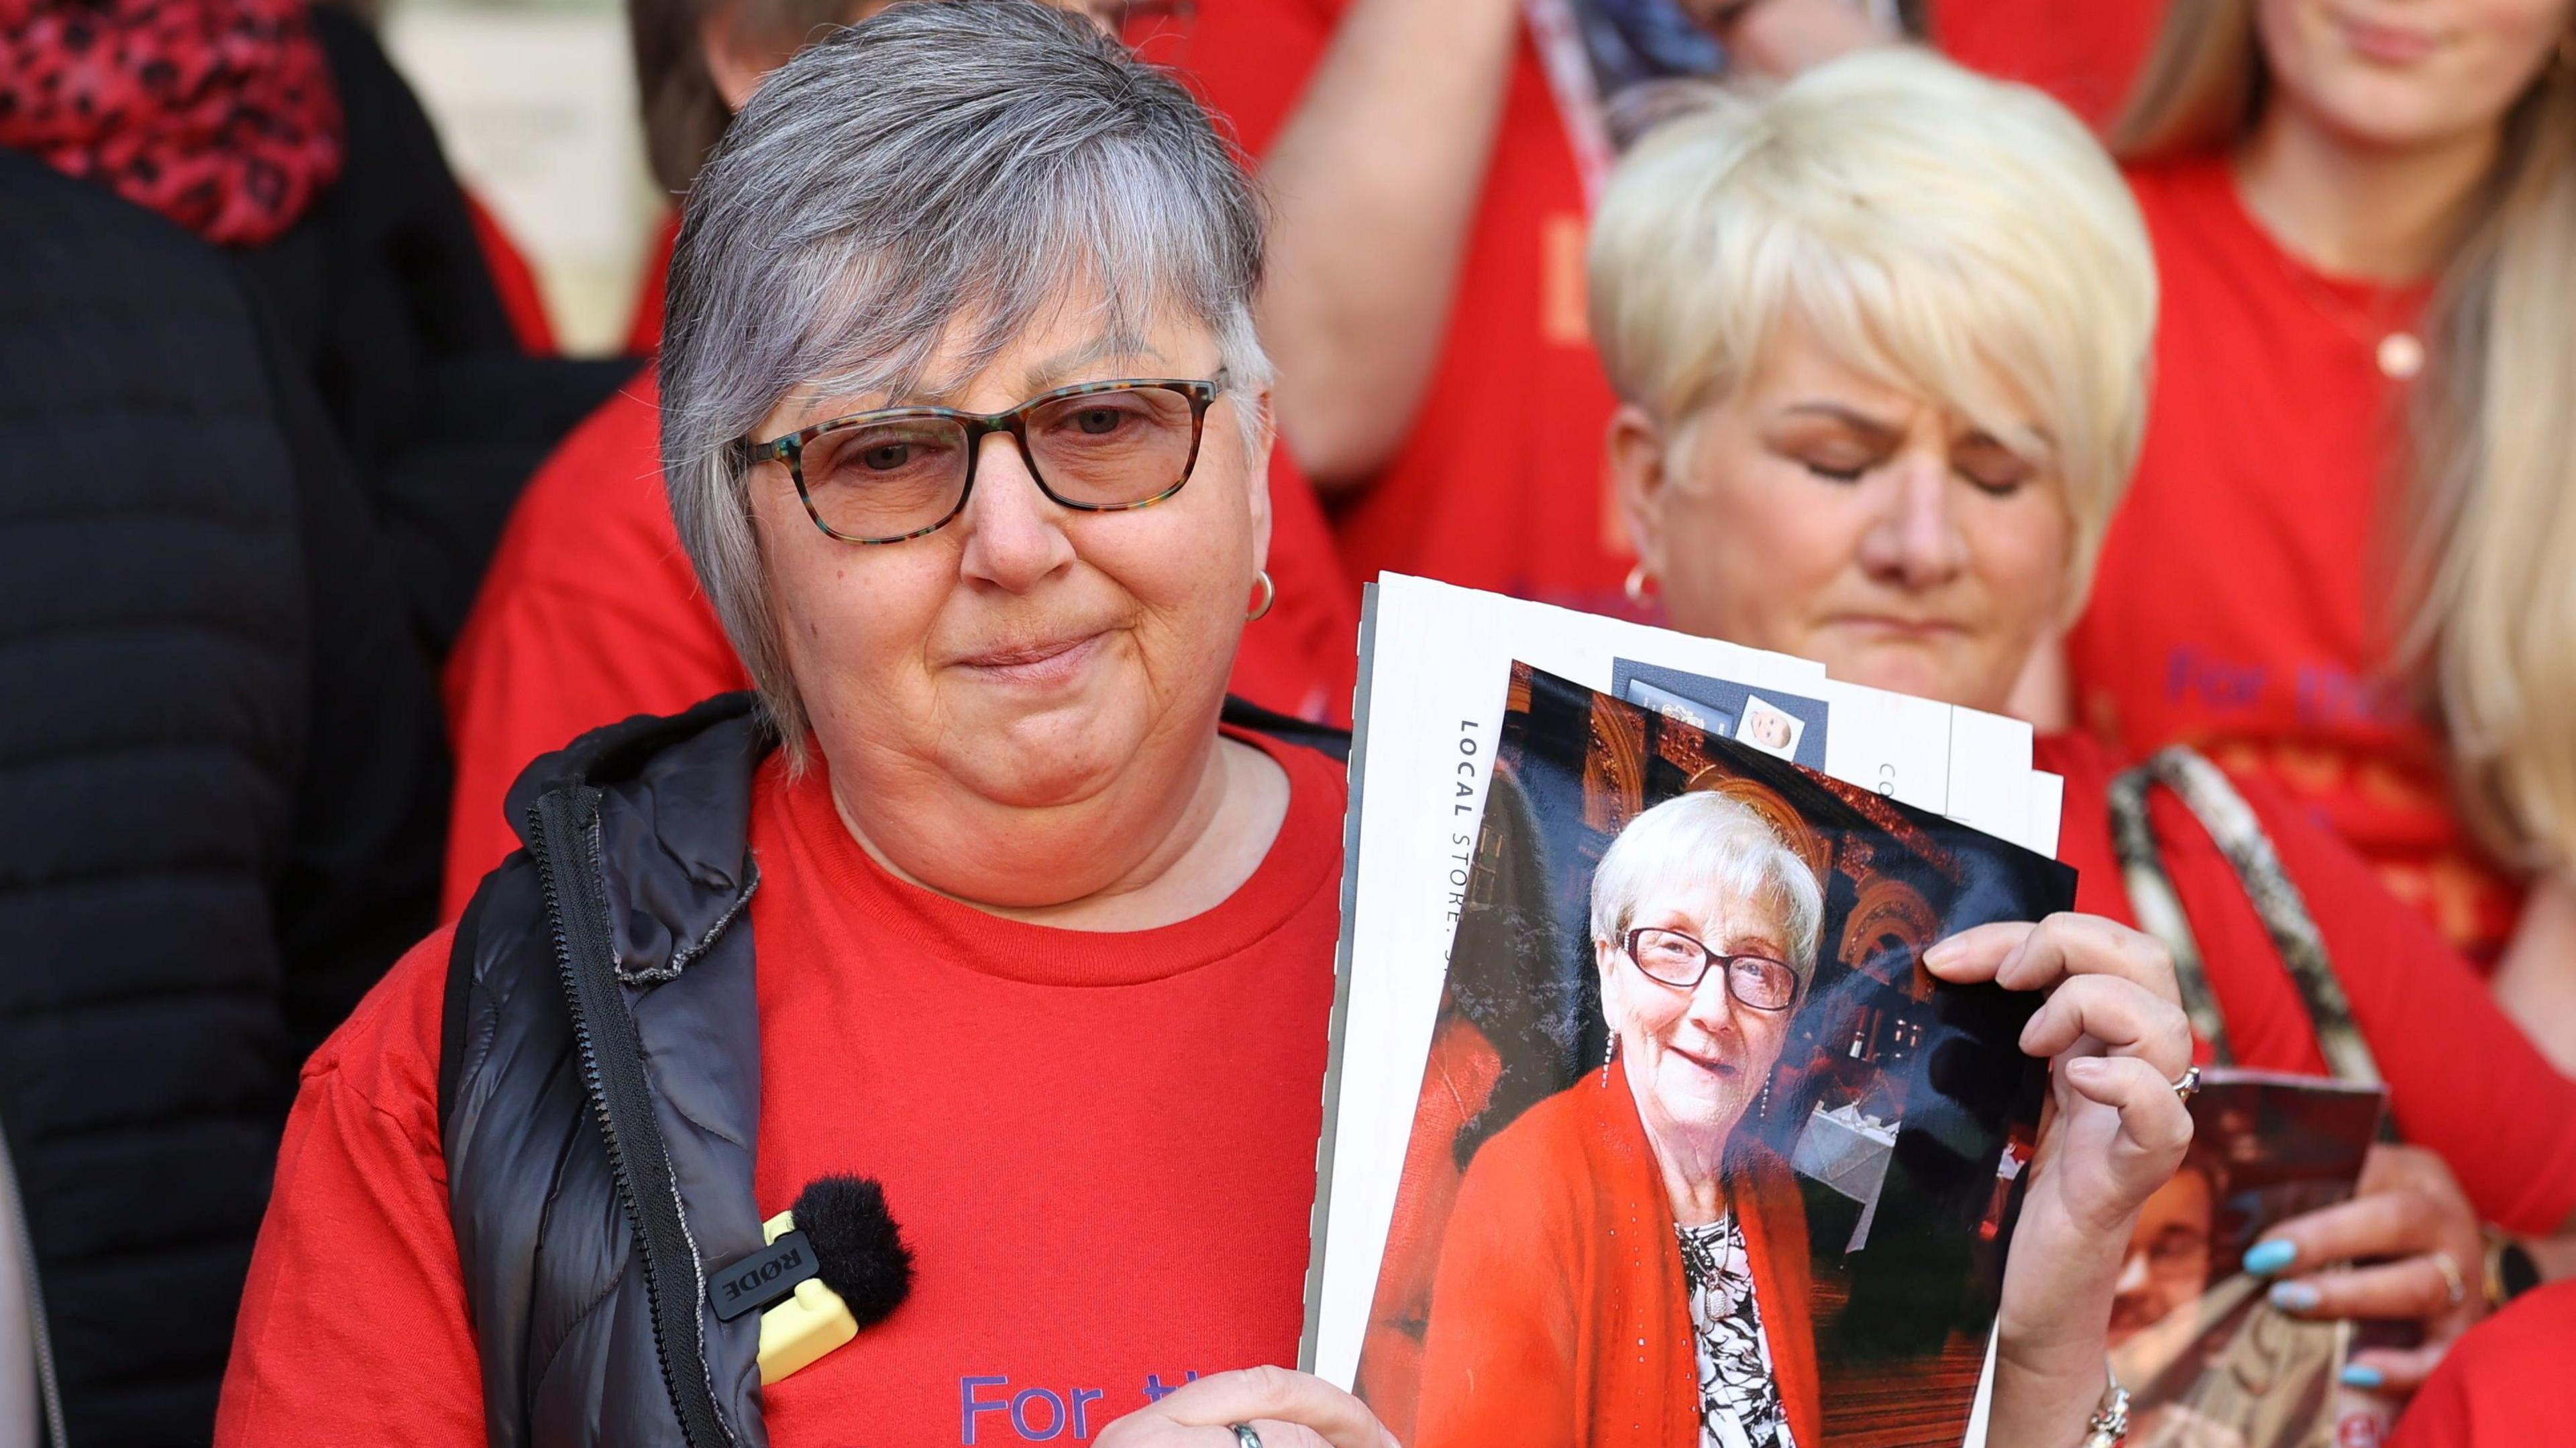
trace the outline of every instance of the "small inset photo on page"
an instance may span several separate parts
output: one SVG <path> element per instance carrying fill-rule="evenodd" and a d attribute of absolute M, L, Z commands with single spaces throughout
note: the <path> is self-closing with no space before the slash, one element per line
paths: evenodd
<path fill-rule="evenodd" d="M 1756 695 L 1749 695 L 1733 736 L 1737 741 L 1783 760 L 1793 760 L 1805 726 L 1804 721 Z"/>
<path fill-rule="evenodd" d="M 1668 690 L 1640 681 L 1630 684 L 1629 691 L 1631 701 L 1652 709 L 1666 717 L 1702 730 L 1723 735 L 1731 734 L 1737 723 L 1736 717 L 1720 709 L 1707 707 Z"/>

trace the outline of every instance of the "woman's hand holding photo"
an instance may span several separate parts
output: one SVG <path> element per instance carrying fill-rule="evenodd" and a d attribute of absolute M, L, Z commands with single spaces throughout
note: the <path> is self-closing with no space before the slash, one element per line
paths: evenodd
<path fill-rule="evenodd" d="M 2046 992 L 2021 1039 L 2026 1052 L 2051 1059 L 2051 1108 L 2012 1242 L 2000 1313 L 1991 1441 L 2042 1445 L 2079 1442 L 2107 1387 L 2106 1346 L 2111 1298 L 2126 1244 L 2141 1206 L 2178 1168 L 2193 1131 L 2179 1084 L 2192 1066 L 2192 1042 L 2170 956 L 2154 938 L 2101 917 L 2059 913 L 2039 923 L 1996 923 L 1965 930 L 1925 952 L 1925 968 L 1953 984 L 1991 980 L 2008 989 Z"/>
<path fill-rule="evenodd" d="M 2382 1143 L 2367 1158 L 2353 1199 L 2285 1221 L 2246 1254 L 2245 1269 L 2258 1275 L 2286 1274 L 2270 1288 L 2272 1305 L 2301 1318 L 2420 1322 L 2423 1341 L 2413 1348 L 2368 1348 L 2355 1352 L 2343 1375 L 2348 1386 L 2408 1396 L 2428 1377 L 2456 1338 L 2486 1314 L 2487 1304 L 2475 1276 L 2484 1254 L 2477 1214 L 2441 1157 L 2422 1148 Z"/>

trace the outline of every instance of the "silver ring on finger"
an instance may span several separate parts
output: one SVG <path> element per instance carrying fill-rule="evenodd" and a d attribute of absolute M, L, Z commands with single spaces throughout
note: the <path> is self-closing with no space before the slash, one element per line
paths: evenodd
<path fill-rule="evenodd" d="M 1262 1440 L 1257 1431 L 1248 1424 L 1239 1422 L 1227 1426 L 1236 1437 L 1238 1448 L 1263 1448 Z"/>
<path fill-rule="evenodd" d="M 2431 1260 L 2443 1277 L 2450 1306 L 2457 1307 L 2466 1300 L 2468 1289 L 2463 1273 L 2448 1251 L 2437 1250 L 2428 1254 Z"/>
<path fill-rule="evenodd" d="M 2187 1069 L 2180 1078 L 2171 1084 L 2179 1100 L 2187 1104 L 2201 1089 L 2203 1070 L 2196 1063 Z"/>

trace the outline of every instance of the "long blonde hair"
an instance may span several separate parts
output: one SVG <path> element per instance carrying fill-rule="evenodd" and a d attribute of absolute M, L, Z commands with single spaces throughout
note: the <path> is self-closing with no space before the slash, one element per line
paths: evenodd
<path fill-rule="evenodd" d="M 2576 395 L 2576 121 L 2576 69 L 2564 49 L 2506 118 L 2504 145 L 2437 280 L 2427 317 L 2428 367 L 2414 391 L 2394 543 L 2400 558 L 2395 666 L 2419 684 L 2447 738 L 2462 814 L 2501 858 L 2521 868 L 2565 870 L 2576 864 Z M 2252 129 L 2270 88 L 2249 0 L 2176 0 L 2127 107 L 2109 128 L 2113 150 L 2127 160 L 2229 148 Z"/>

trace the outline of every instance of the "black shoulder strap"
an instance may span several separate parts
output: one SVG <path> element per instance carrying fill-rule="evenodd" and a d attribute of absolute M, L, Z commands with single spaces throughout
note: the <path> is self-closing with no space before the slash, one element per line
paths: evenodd
<path fill-rule="evenodd" d="M 2221 1064 L 2234 1063 L 2224 1024 L 2207 981 L 2205 966 L 2181 896 L 2167 868 L 2148 809 L 2149 791 L 2160 784 L 2178 796 L 2230 865 L 2301 998 L 2329 1067 L 2342 1080 L 2375 1083 L 2381 1079 L 2375 1060 L 2359 1030 L 2315 919 L 2255 812 L 2216 765 L 2188 746 L 2170 746 L 2114 779 L 2108 789 L 2115 852 L 2141 926 L 2161 940 L 2173 955 L 2186 1012 Z"/>
<path fill-rule="evenodd" d="M 1348 762 L 1353 735 L 1347 730 L 1272 711 L 1230 694 L 1225 699 L 1221 716 L 1222 723 L 1314 749 L 1339 761 Z"/>

